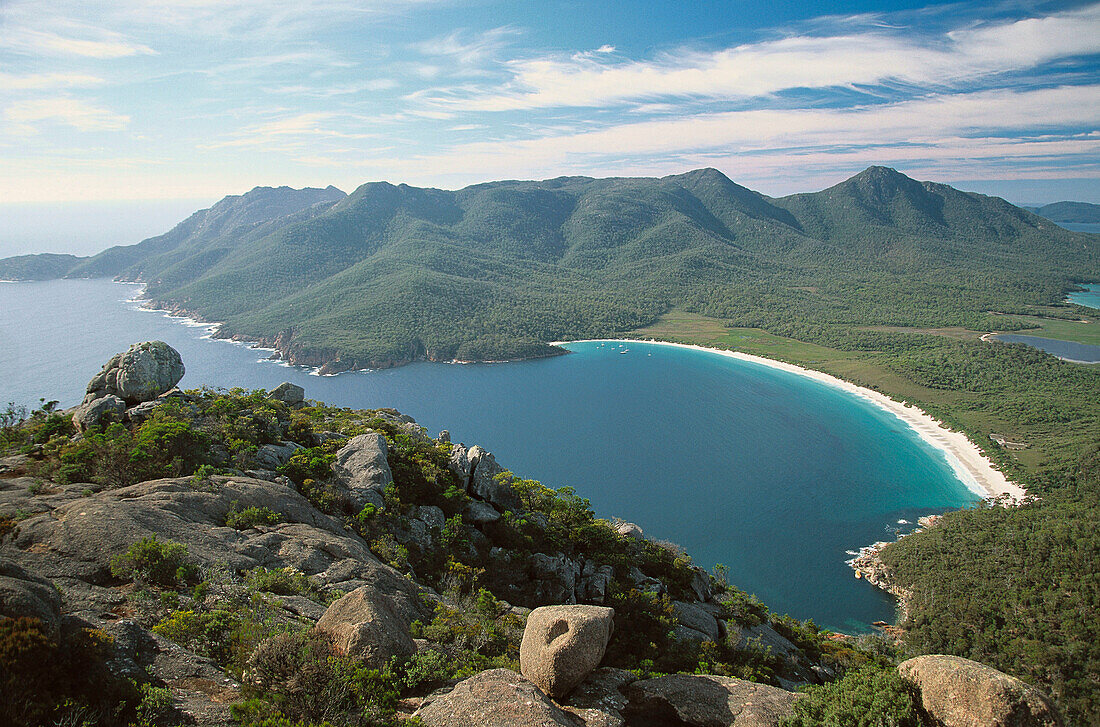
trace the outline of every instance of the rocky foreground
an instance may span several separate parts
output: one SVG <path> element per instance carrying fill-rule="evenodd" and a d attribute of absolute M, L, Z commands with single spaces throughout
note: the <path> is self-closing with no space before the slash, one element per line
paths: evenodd
<path fill-rule="evenodd" d="M 417 720 L 424 725 L 696 726 L 814 724 L 831 705 L 822 695 L 869 673 L 882 701 L 871 693 L 864 711 L 899 709 L 897 724 L 1052 725 L 1063 723 L 1045 696 L 1017 679 L 956 657 L 921 656 L 897 666 L 853 642 L 769 613 L 760 603 L 697 568 L 676 547 L 648 540 L 636 525 L 599 520 L 576 494 L 515 477 L 484 450 L 429 436 L 410 419 L 390 410 L 358 412 L 317 405 L 290 383 L 269 392 L 178 391 L 184 365 L 170 346 L 151 341 L 116 356 L 90 381 L 88 397 L 74 412 L 42 411 L 4 428 L 7 456 L 0 461 L 0 653 L 8 669 L 0 686 L 0 709 L 16 723 L 258 725 L 322 724 L 387 725 Z"/>

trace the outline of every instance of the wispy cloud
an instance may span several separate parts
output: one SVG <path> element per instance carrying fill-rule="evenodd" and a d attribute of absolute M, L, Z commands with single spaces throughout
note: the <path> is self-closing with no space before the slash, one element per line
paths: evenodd
<path fill-rule="evenodd" d="M 53 32 L 24 28 L 6 32 L 4 37 L 0 36 L 0 46 L 22 53 L 38 55 L 67 55 L 101 59 L 113 59 L 142 54 L 155 54 L 154 50 L 146 45 L 128 40 L 117 34 L 105 34 L 107 38 L 95 39 L 66 36 Z"/>
<path fill-rule="evenodd" d="M 270 121 L 249 126 L 234 135 L 235 138 L 201 145 L 206 149 L 214 149 L 232 147 L 262 147 L 284 151 L 301 150 L 305 144 L 315 143 L 318 139 L 362 139 L 373 138 L 375 134 L 340 128 L 352 125 L 363 125 L 364 119 L 351 118 L 328 112 L 315 112 L 286 116 Z"/>
<path fill-rule="evenodd" d="M 55 88 L 80 87 L 96 86 L 105 83 L 104 79 L 94 75 L 79 73 L 44 73 L 20 75 L 0 72 L 0 89 L 7 90 L 35 90 Z"/>
<path fill-rule="evenodd" d="M 1100 152 L 1100 135 L 1073 131 L 1094 124 L 1100 103 L 1100 84 L 1027 91 L 996 90 L 965 94 L 938 94 L 898 103 L 838 109 L 767 109 L 697 115 L 692 117 L 619 124 L 604 129 L 521 140 L 462 144 L 444 153 L 385 160 L 395 168 L 415 177 L 428 172 L 457 174 L 473 168 L 485 176 L 567 172 L 567 163 L 575 171 L 612 170 L 644 162 L 651 168 L 689 168 L 703 159 L 717 157 L 739 166 L 768 156 L 802 164 L 809 157 L 829 159 L 834 166 L 851 156 L 870 161 L 890 159 L 996 160 L 1006 157 L 1081 155 L 1083 163 Z M 1047 136 L 1034 136 L 1025 132 L 1036 127 L 1052 130 Z"/>
<path fill-rule="evenodd" d="M 686 49 L 670 52 L 652 61 L 610 62 L 600 54 L 576 54 L 566 59 L 549 57 L 510 61 L 507 67 L 512 77 L 502 89 L 443 90 L 421 94 L 420 99 L 438 106 L 477 111 L 501 111 L 556 107 L 598 107 L 626 102 L 676 98 L 750 98 L 792 89 L 869 86 L 891 83 L 941 87 L 983 76 L 1030 68 L 1062 58 L 1100 52 L 1100 3 L 1085 8 L 1047 16 L 954 30 L 938 37 L 921 38 L 876 27 L 838 35 L 818 36 L 800 35 L 709 52 Z"/>
<path fill-rule="evenodd" d="M 4 108 L 4 118 L 15 126 L 16 130 L 25 133 L 37 131 L 37 125 L 43 122 L 60 124 L 72 127 L 82 131 L 105 130 L 121 130 L 129 124 L 130 117 L 101 108 L 80 100 L 65 97 L 17 101 Z"/>
<path fill-rule="evenodd" d="M 456 30 L 442 36 L 429 39 L 413 45 L 414 49 L 427 56 L 446 56 L 453 62 L 466 66 L 473 66 L 494 58 L 503 50 L 511 44 L 512 40 L 521 34 L 518 29 L 509 27 L 498 27 L 475 33 L 465 30 Z"/>

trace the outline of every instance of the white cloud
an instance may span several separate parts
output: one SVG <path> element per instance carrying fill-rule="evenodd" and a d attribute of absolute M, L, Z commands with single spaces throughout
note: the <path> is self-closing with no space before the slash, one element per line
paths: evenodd
<path fill-rule="evenodd" d="M 18 75 L 0 72 L 0 89 L 7 90 L 35 90 L 51 88 L 76 87 L 86 87 L 99 85 L 105 82 L 102 78 L 88 74 L 74 73 L 45 73 L 22 75 Z"/>
<path fill-rule="evenodd" d="M 953 31 L 941 37 L 922 40 L 884 29 L 827 36 L 795 36 L 710 52 L 680 50 L 653 61 L 612 62 L 587 52 L 564 59 L 549 57 L 512 61 L 508 65 L 512 80 L 502 89 L 442 90 L 420 97 L 437 105 L 476 111 L 501 111 L 557 107 L 600 107 L 629 101 L 674 98 L 744 98 L 762 96 L 796 88 L 827 88 L 899 83 L 941 87 L 991 74 L 1027 69 L 1057 59 L 1100 52 L 1100 3 L 1080 10 Z"/>
<path fill-rule="evenodd" d="M 101 108 L 76 99 L 61 97 L 55 98 L 18 101 L 9 105 L 4 111 L 4 119 L 16 125 L 16 129 L 25 133 L 37 130 L 37 123 L 46 122 L 67 125 L 82 131 L 105 130 L 121 130 L 129 124 L 130 117 Z"/>
<path fill-rule="evenodd" d="M 113 59 L 142 54 L 155 54 L 154 50 L 145 45 L 127 40 L 117 34 L 103 34 L 109 36 L 103 39 L 94 39 L 70 37 L 52 32 L 23 28 L 7 31 L 6 37 L 0 40 L 0 45 L 19 52 L 31 54 L 68 55 L 100 59 Z"/>
<path fill-rule="evenodd" d="M 467 66 L 474 66 L 494 58 L 502 50 L 510 44 L 513 38 L 519 34 L 518 29 L 507 27 L 498 27 L 477 33 L 459 30 L 415 44 L 412 46 L 422 54 L 430 56 L 447 56 L 452 62 Z"/>
<path fill-rule="evenodd" d="M 278 93 L 292 94 L 319 98 L 328 98 L 340 96 L 357 95 L 366 92 L 378 92 L 395 88 L 399 85 L 396 80 L 385 78 L 379 78 L 362 82 L 343 85 L 331 85 L 323 84 L 282 86 L 272 90 Z"/>
<path fill-rule="evenodd" d="M 1100 135 L 1075 133 L 1073 129 L 1094 127 L 1100 102 L 1100 84 L 1025 91 L 987 91 L 968 94 L 938 94 L 898 103 L 840 109 L 750 110 L 621 124 L 604 129 L 522 140 L 461 144 L 444 153 L 395 158 L 371 164 L 388 164 L 393 172 L 419 179 L 425 174 L 460 175 L 474 169 L 480 179 L 502 176 L 535 176 L 582 172 L 608 174 L 638 166 L 666 171 L 702 166 L 711 158 L 735 159 L 756 165 L 769 158 L 769 167 L 783 167 L 788 177 L 793 164 L 800 168 L 811 160 L 827 161 L 831 168 L 858 158 L 870 163 L 891 159 L 925 159 L 954 160 L 958 168 L 973 166 L 967 162 L 993 163 L 1007 158 L 1019 161 L 1032 157 L 1078 156 L 1078 163 L 1094 164 L 1100 148 Z M 1063 135 L 1032 137 L 1027 131 L 1037 127 L 1068 130 Z"/>
<path fill-rule="evenodd" d="M 271 150 L 292 152 L 323 139 L 361 139 L 374 138 L 374 134 L 355 131 L 343 131 L 338 127 L 353 125 L 357 128 L 362 128 L 368 120 L 363 117 L 344 116 L 329 112 L 312 112 L 289 116 L 250 126 L 235 134 L 235 138 L 223 141 L 200 145 L 205 149 L 215 149 L 231 147 L 261 147 Z"/>

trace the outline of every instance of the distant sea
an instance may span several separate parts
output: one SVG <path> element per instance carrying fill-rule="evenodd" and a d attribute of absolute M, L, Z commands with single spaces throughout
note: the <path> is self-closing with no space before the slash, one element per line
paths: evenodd
<path fill-rule="evenodd" d="M 207 330 L 125 302 L 138 288 L 100 279 L 0 284 L 0 400 L 34 404 L 43 396 L 70 406 L 80 401 L 85 384 L 110 356 L 138 340 L 163 339 L 181 351 L 187 370 L 182 386 L 270 388 L 287 379 L 304 386 L 309 397 L 345 407 L 397 407 L 434 433 L 447 427 L 455 440 L 489 448 L 506 468 L 554 487 L 573 486 L 604 517 L 617 516 L 640 524 L 649 536 L 680 544 L 704 567 L 727 564 L 731 582 L 780 612 L 846 632 L 868 632 L 870 622 L 893 618 L 893 600 L 854 576 L 845 563 L 860 547 L 911 530 L 919 517 L 973 504 L 978 498 L 955 477 L 945 458 L 895 417 L 860 399 L 800 376 L 706 352 L 642 343 L 570 343 L 572 355 L 508 364 L 415 364 L 391 370 L 322 377 L 263 359 L 270 353 L 206 338 Z"/>
<path fill-rule="evenodd" d="M 1001 341 L 1025 344 L 1045 351 L 1064 360 L 1079 363 L 1100 363 L 1100 346 L 1020 334 L 997 334 L 993 337 Z M 1066 300 L 1083 306 L 1100 309 L 1100 284 L 1082 284 L 1084 290 L 1069 293 Z M 1091 225 L 1079 224 L 1074 227 L 1095 227 L 1100 232 L 1100 225 Z"/>
<path fill-rule="evenodd" d="M 1084 284 L 1080 286 L 1086 290 L 1072 292 L 1067 295 L 1067 301 L 1093 308 L 1100 309 L 1100 284 Z"/>

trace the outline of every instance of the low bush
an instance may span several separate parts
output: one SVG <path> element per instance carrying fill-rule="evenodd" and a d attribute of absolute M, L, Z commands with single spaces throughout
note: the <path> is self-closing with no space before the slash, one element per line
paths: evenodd
<path fill-rule="evenodd" d="M 225 525 L 238 530 L 245 530 L 261 525 L 274 525 L 283 521 L 283 516 L 267 507 L 259 506 L 251 506 L 242 510 L 238 510 L 238 502 L 234 501 L 229 512 L 226 516 Z"/>
<path fill-rule="evenodd" d="M 155 535 L 151 535 L 130 546 L 126 553 L 113 556 L 110 566 L 112 574 L 120 578 L 127 578 L 135 581 L 168 588 L 195 580 L 198 572 L 197 567 L 188 561 L 187 546 L 171 541 L 158 541 Z"/>
<path fill-rule="evenodd" d="M 297 569 L 290 567 L 271 569 L 258 567 L 248 572 L 246 581 L 250 589 L 280 595 L 299 595 L 319 601 L 321 600 L 320 592 L 307 576 Z"/>
<path fill-rule="evenodd" d="M 840 727 L 922 727 L 926 725 L 918 708 L 919 699 L 913 688 L 904 682 L 894 667 L 869 664 L 846 674 L 836 682 L 806 688 L 806 697 L 795 702 L 794 715 L 783 719 L 781 727 L 816 727 L 822 725 L 836 725 Z"/>

